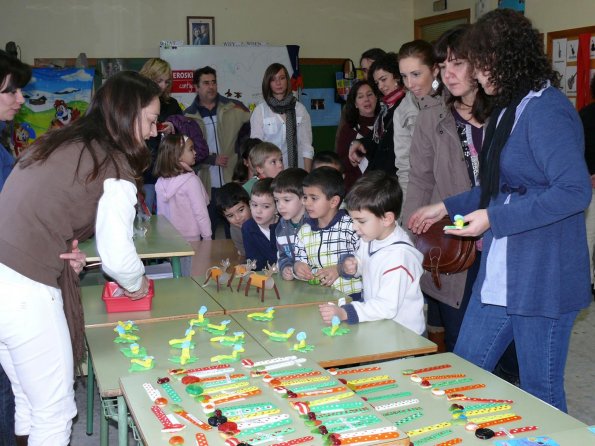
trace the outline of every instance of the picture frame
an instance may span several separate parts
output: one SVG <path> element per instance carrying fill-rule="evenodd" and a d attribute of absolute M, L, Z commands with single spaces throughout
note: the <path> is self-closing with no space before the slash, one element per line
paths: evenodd
<path fill-rule="evenodd" d="M 187 45 L 215 45 L 215 22 L 214 17 L 202 16 L 187 16 Z"/>

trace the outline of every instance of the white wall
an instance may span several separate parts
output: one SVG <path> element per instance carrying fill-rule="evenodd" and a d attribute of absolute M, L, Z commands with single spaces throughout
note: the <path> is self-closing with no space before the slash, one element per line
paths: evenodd
<path fill-rule="evenodd" d="M 274 45 L 296 44 L 301 45 L 300 57 L 352 58 L 357 59 L 363 50 L 376 46 L 397 50 L 401 43 L 411 39 L 413 34 L 413 0 L 300 0 L 178 0 L 171 2 L 160 0 L 2 0 L 2 16 L 0 20 L 0 45 L 2 49 L 7 41 L 14 40 L 21 47 L 23 60 L 30 63 L 37 57 L 63 58 L 76 56 L 81 52 L 86 52 L 88 57 L 158 57 L 160 40 L 186 39 L 186 16 L 215 16 L 215 44 L 227 41 L 264 41 Z"/>

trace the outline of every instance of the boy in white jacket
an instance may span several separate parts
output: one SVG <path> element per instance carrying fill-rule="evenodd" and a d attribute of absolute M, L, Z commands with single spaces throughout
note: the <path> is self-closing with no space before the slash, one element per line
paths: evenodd
<path fill-rule="evenodd" d="M 363 301 L 350 303 L 340 307 L 330 304 L 319 305 L 320 312 L 324 322 L 330 324 L 334 314 L 350 324 L 385 319 L 391 319 L 418 334 L 423 334 L 425 330 L 425 321 L 423 311 L 423 296 L 419 285 L 419 281 L 423 271 L 422 266 L 423 255 L 414 247 L 406 232 L 397 223 L 402 208 L 403 194 L 397 178 L 382 171 L 373 171 L 365 175 L 356 182 L 345 199 L 346 207 L 352 217 L 354 228 L 361 238 L 359 248 L 355 255 L 346 255 L 339 263 L 339 273 L 347 278 L 362 276 L 363 285 Z"/>

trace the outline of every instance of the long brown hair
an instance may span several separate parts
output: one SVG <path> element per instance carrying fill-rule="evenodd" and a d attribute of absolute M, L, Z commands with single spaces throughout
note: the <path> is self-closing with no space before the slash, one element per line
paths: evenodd
<path fill-rule="evenodd" d="M 160 143 L 153 173 L 156 177 L 168 178 L 177 176 L 185 171 L 180 164 L 180 160 L 185 148 L 185 136 L 181 134 L 171 134 L 164 137 Z"/>
<path fill-rule="evenodd" d="M 291 92 L 291 84 L 290 79 L 287 68 L 283 65 L 279 63 L 273 63 L 267 67 L 264 74 L 262 84 L 262 92 L 264 100 L 268 100 L 273 96 L 272 89 L 270 85 L 274 77 L 279 71 L 283 70 L 287 80 L 287 86 L 286 91 L 284 97 L 288 96 Z"/>
<path fill-rule="evenodd" d="M 142 173 L 150 165 L 150 154 L 144 141 L 139 141 L 137 135 L 141 128 L 142 109 L 160 95 L 160 89 L 153 81 L 133 71 L 123 71 L 108 79 L 104 85 L 98 89 L 85 115 L 66 127 L 48 132 L 35 141 L 31 148 L 19 160 L 19 164 L 23 169 L 37 162 L 43 163 L 58 149 L 65 144 L 82 143 L 83 149 L 89 152 L 93 160 L 93 169 L 86 179 L 87 182 L 93 181 L 110 163 L 114 165 L 118 179 L 122 170 L 139 181 Z M 129 163 L 127 167 L 117 161 L 118 154 L 123 154 Z M 83 153 L 82 151 L 79 157 L 79 167 Z"/>

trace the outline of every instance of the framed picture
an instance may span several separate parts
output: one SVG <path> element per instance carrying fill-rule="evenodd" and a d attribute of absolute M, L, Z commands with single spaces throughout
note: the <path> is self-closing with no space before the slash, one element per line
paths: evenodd
<path fill-rule="evenodd" d="M 214 17 L 198 16 L 187 16 L 187 41 L 188 45 L 214 45 L 215 41 L 215 24 Z"/>

